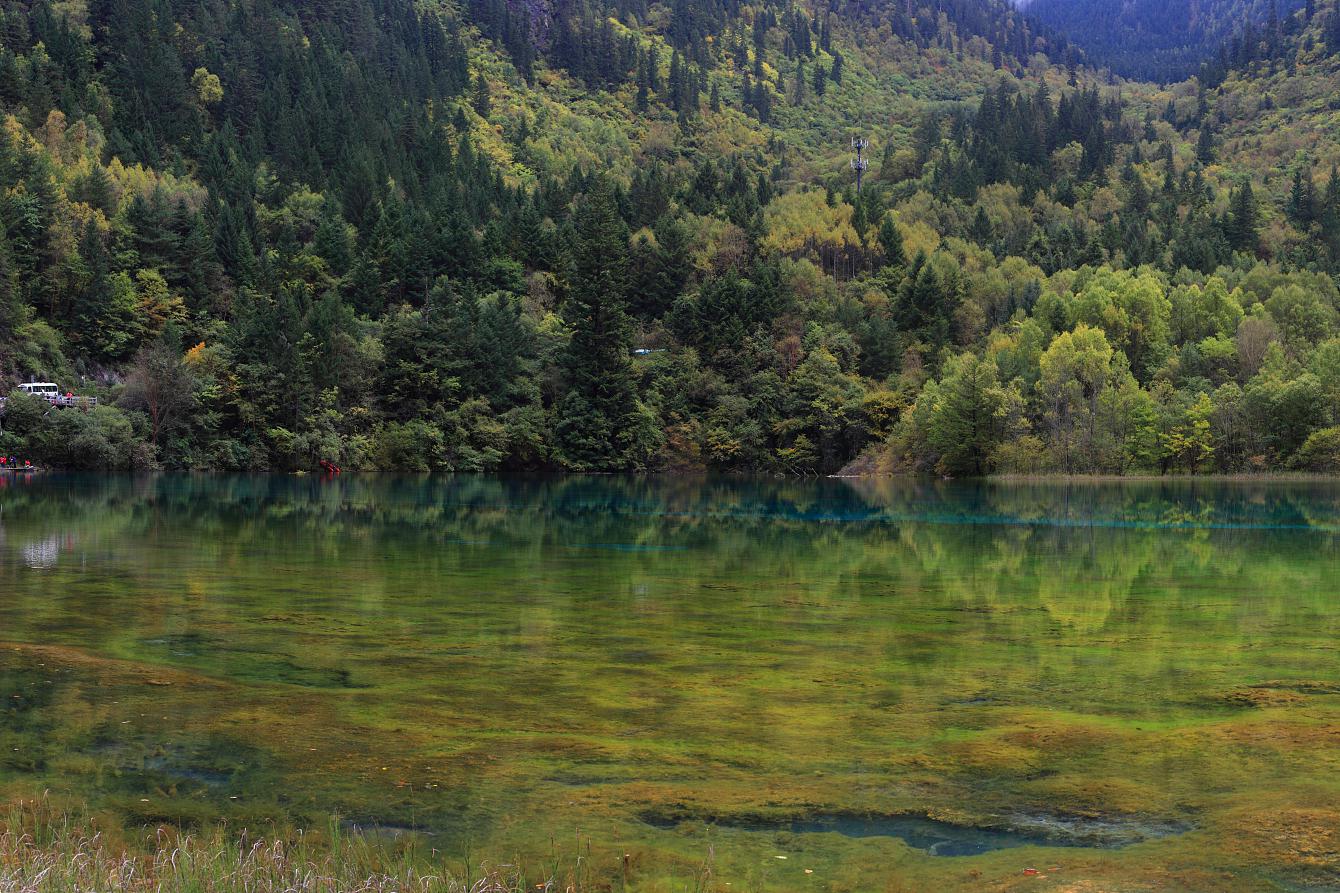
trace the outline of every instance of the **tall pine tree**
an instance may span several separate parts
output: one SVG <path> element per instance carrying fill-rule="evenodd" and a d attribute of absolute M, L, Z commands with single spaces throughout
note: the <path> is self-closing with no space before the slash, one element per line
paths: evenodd
<path fill-rule="evenodd" d="M 1234 250 L 1254 253 L 1258 246 L 1258 231 L 1257 208 L 1250 181 L 1243 183 L 1231 196 L 1228 216 L 1225 222 L 1225 236 L 1229 244 Z"/>
<path fill-rule="evenodd" d="M 633 467 L 638 404 L 631 361 L 632 323 L 626 307 L 629 280 L 627 227 L 619 214 L 612 186 L 601 181 L 588 193 L 578 214 L 574 256 L 565 294 L 564 316 L 573 333 L 563 363 L 566 391 L 557 408 L 555 430 L 560 461 L 573 470 L 619 470 Z"/>

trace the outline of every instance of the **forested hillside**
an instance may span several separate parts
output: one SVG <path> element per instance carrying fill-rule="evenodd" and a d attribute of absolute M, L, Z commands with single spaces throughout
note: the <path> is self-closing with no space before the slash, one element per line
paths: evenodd
<path fill-rule="evenodd" d="M 209 0 L 1 1 L 0 10 L 0 374 L 8 385 L 35 377 L 102 398 L 93 411 L 53 410 L 36 398 L 9 397 L 0 450 L 64 466 L 313 469 L 321 459 L 364 469 L 716 469 L 830 473 L 865 453 L 865 466 L 945 472 L 1328 469 L 1340 462 L 1340 157 L 1336 128 L 1340 15 L 1334 5 L 1309 6 L 1280 25 L 1279 36 L 1167 90 L 1095 75 L 1075 48 L 1001 3 L 978 0 L 926 3 L 537 3 L 352 0 L 322 4 Z M 858 133 L 873 142 L 865 190 L 854 193 L 847 144 Z"/>
<path fill-rule="evenodd" d="M 1123 77 L 1164 82 L 1181 80 L 1195 73 L 1203 61 L 1219 52 L 1232 38 L 1251 27 L 1246 43 L 1250 46 L 1261 40 L 1278 40 L 1290 13 L 1304 5 L 1306 0 L 1033 0 L 1019 4 L 1030 16 L 1063 33 L 1070 34 L 1097 64 L 1105 65 Z"/>

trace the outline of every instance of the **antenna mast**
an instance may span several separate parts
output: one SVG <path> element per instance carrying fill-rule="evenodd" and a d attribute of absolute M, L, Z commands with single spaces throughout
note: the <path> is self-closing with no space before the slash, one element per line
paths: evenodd
<path fill-rule="evenodd" d="M 853 137 L 851 144 L 856 156 L 850 162 L 851 169 L 855 172 L 857 194 L 861 192 L 863 175 L 869 163 L 862 153 L 869 145 L 869 141 L 862 137 Z"/>

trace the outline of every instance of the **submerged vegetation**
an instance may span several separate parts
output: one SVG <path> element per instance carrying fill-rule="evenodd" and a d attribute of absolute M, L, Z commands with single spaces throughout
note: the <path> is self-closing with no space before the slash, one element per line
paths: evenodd
<path fill-rule="evenodd" d="M 1340 491 L 1334 482 L 1134 481 L 1045 485 L 901 480 L 716 480 L 685 476 L 155 476 L 142 478 L 50 475 L 0 489 L 0 800 L 49 795 L 108 830 L 166 825 L 216 843 L 274 828 L 328 829 L 330 817 L 423 855 L 437 849 L 457 877 L 481 859 L 522 867 L 532 883 L 554 876 L 553 852 L 621 889 L 626 853 L 633 891 L 685 893 L 709 858 L 717 890 L 871 890 L 1006 890 L 1039 882 L 1030 866 L 1059 886 L 1214 893 L 1334 888 L 1340 881 L 1340 681 L 1335 660 Z"/>

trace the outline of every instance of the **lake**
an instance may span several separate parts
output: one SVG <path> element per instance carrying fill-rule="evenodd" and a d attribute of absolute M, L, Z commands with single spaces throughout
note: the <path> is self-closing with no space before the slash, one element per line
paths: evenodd
<path fill-rule="evenodd" d="M 421 846 L 465 863 L 588 859 L 615 890 L 687 890 L 708 870 L 720 890 L 1319 890 L 1340 888 L 1340 485 L 1311 482 L 992 483 L 607 477 L 175 476 L 120 478 L 46 475 L 0 481 L 0 793 L 9 799 L 38 793 L 107 822 L 360 829 L 395 846 Z"/>

